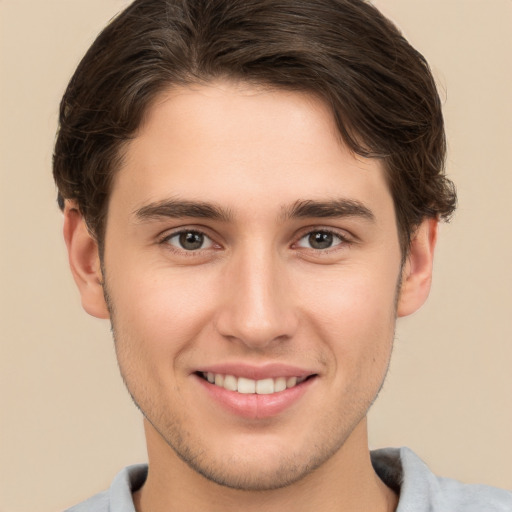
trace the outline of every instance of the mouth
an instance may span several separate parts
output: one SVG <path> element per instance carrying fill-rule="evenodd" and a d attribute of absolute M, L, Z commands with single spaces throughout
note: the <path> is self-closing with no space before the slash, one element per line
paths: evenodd
<path fill-rule="evenodd" d="M 197 375 L 209 383 L 226 390 L 236 392 L 242 394 L 248 394 L 269 395 L 276 394 L 295 387 L 307 380 L 312 379 L 316 375 L 302 376 L 296 376 L 269 378 L 256 380 L 244 377 L 238 377 L 233 375 L 209 372 L 196 372 Z"/>
<path fill-rule="evenodd" d="M 194 376 L 201 385 L 198 389 L 203 389 L 212 404 L 217 404 L 231 415 L 251 421 L 276 418 L 295 405 L 302 403 L 305 395 L 311 396 L 308 390 L 316 388 L 319 375 L 315 373 L 288 365 L 273 364 L 257 367 L 242 364 L 226 364 L 213 367 L 199 369 L 194 372 Z"/>

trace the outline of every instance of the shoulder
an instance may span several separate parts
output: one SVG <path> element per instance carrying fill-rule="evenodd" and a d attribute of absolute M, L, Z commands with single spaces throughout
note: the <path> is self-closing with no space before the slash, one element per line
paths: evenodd
<path fill-rule="evenodd" d="M 439 491 L 446 505 L 451 507 L 452 510 L 464 512 L 480 512 L 484 510 L 487 512 L 512 512 L 512 492 L 494 487 L 484 485 L 464 484 L 455 480 L 444 478 L 438 478 Z"/>
<path fill-rule="evenodd" d="M 432 473 L 424 462 L 408 448 L 388 448 L 372 452 L 372 461 L 375 470 L 381 479 L 390 487 L 400 494 L 399 504 L 396 512 L 447 512 L 512 512 L 512 492 L 484 485 L 474 485 L 464 484 L 452 479 L 438 477 Z"/>
<path fill-rule="evenodd" d="M 109 512 L 109 495 L 108 491 L 104 491 L 100 493 L 95 495 L 83 502 L 79 504 L 65 510 L 65 512 Z"/>
<path fill-rule="evenodd" d="M 65 512 L 135 512 L 132 497 L 132 493 L 141 487 L 146 480 L 148 468 L 146 464 L 140 464 L 138 465 L 128 466 L 116 475 L 109 489 L 95 495 L 83 502 L 66 510 Z"/>

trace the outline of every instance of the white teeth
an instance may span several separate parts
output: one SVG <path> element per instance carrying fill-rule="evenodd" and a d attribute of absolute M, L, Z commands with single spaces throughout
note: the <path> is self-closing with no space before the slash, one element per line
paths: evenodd
<path fill-rule="evenodd" d="M 274 380 L 271 378 L 267 378 L 269 379 L 265 379 L 256 381 L 256 393 L 259 394 L 270 394 L 274 393 Z"/>
<path fill-rule="evenodd" d="M 279 392 L 285 390 L 287 386 L 286 385 L 286 380 L 288 380 L 284 377 L 280 377 L 280 378 L 275 379 L 274 384 L 274 392 Z"/>
<path fill-rule="evenodd" d="M 236 377 L 235 377 L 231 375 L 226 375 L 224 379 L 224 383 L 223 387 L 228 390 L 233 391 L 237 391 L 237 389 L 238 385 Z"/>
<path fill-rule="evenodd" d="M 271 378 L 256 380 L 230 375 L 217 374 L 210 372 L 206 372 L 201 375 L 209 382 L 230 391 L 236 391 L 243 394 L 271 394 L 283 391 L 288 388 L 291 388 L 304 381 L 305 377 L 298 378 L 296 377 L 285 377 Z"/>
<path fill-rule="evenodd" d="M 237 390 L 239 393 L 248 394 L 255 393 L 256 389 L 256 381 L 249 379 L 240 377 L 239 379 L 238 377 L 238 385 Z"/>
<path fill-rule="evenodd" d="M 287 387 L 292 387 L 296 385 L 297 383 L 297 377 L 289 377 L 286 382 Z"/>

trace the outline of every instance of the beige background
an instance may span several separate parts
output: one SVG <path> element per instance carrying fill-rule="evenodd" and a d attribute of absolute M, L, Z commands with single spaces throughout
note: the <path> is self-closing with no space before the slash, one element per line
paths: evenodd
<path fill-rule="evenodd" d="M 1 70 L 0 165 L 0 512 L 58 511 L 106 487 L 121 466 L 144 460 L 145 453 L 141 422 L 118 377 L 108 324 L 88 317 L 82 310 L 67 265 L 50 166 L 58 101 L 75 66 L 103 24 L 126 2 L 115 0 L 0 0 Z M 512 230 L 512 73 L 511 66 L 512 0 L 380 0 L 376 3 L 393 18 L 431 63 L 445 99 L 449 149 L 448 173 L 459 185 L 460 209 L 452 224 L 442 228 L 433 289 L 429 303 L 416 316 L 400 322 L 393 364 L 384 391 L 371 413 L 371 446 L 407 445 L 417 451 L 437 473 L 464 480 L 512 488 Z"/>

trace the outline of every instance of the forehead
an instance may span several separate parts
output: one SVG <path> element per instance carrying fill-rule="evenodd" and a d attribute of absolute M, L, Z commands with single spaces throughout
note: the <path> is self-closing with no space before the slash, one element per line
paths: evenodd
<path fill-rule="evenodd" d="M 213 84 L 174 88 L 159 95 L 149 109 L 136 136 L 125 148 L 124 163 L 114 179 L 111 202 L 120 197 L 134 209 L 173 196 L 194 200 L 212 200 L 232 209 L 246 206 L 247 199 L 258 200 L 260 205 L 273 209 L 300 199 L 326 199 L 330 196 L 384 203 L 391 201 L 381 162 L 356 156 L 341 142 L 332 113 L 327 105 L 312 94 L 223 82 Z"/>

